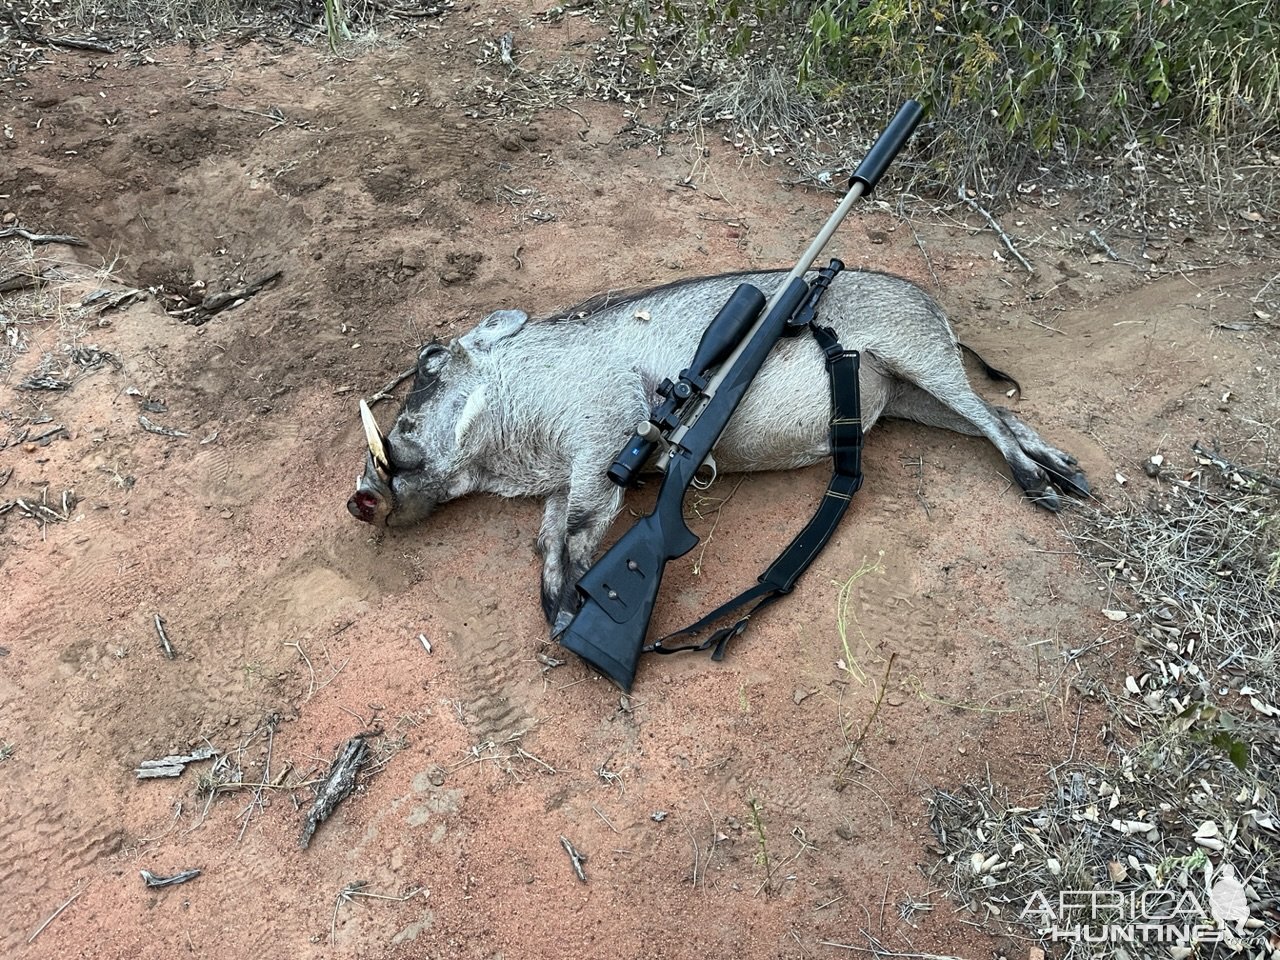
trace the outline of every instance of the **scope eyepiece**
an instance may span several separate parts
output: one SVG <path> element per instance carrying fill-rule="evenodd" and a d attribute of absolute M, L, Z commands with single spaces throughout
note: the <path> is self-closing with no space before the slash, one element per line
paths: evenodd
<path fill-rule="evenodd" d="M 612 482 L 621 487 L 627 487 L 633 485 L 639 473 L 654 452 L 656 445 L 655 441 L 646 439 L 636 432 L 626 444 L 608 469 L 607 476 Z"/>

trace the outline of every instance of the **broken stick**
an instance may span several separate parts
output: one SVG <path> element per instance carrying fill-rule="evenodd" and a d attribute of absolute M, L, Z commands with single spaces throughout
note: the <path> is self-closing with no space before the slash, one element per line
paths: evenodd
<path fill-rule="evenodd" d="M 344 743 L 330 768 L 327 778 L 317 791 L 316 798 L 305 820 L 299 841 L 299 847 L 306 849 L 318 825 L 328 818 L 342 801 L 348 797 L 354 788 L 357 775 L 361 766 L 369 757 L 369 750 L 365 740 L 366 734 L 359 734 Z"/>
<path fill-rule="evenodd" d="M 144 415 L 140 414 L 138 418 L 139 425 L 146 431 L 162 436 L 172 438 L 181 438 L 188 437 L 191 435 L 175 428 L 164 427 L 156 424 Z"/>
<path fill-rule="evenodd" d="M 158 634 L 165 657 L 170 660 L 175 660 L 175 652 L 172 646 L 164 628 L 164 621 L 159 614 L 155 614 L 154 619 L 155 627 Z"/>
<path fill-rule="evenodd" d="M 586 883 L 587 879 L 583 865 L 588 858 L 585 854 L 580 853 L 566 837 L 560 836 L 560 841 L 570 858 L 571 864 L 575 874 L 581 882 Z"/>
<path fill-rule="evenodd" d="M 223 293 L 208 296 L 200 303 L 200 309 L 210 314 L 215 313 L 234 305 L 236 301 L 248 299 L 254 295 L 267 285 L 279 278 L 282 274 L 282 270 L 276 270 L 258 277 L 241 288 Z"/>
<path fill-rule="evenodd" d="M 212 747 L 199 747 L 187 755 L 170 755 L 159 759 L 142 761 L 135 771 L 137 779 L 142 779 L 179 776 L 189 763 L 213 758 L 217 753 Z"/>
<path fill-rule="evenodd" d="M 11 227 L 0 230 L 0 240 L 16 236 L 22 238 L 35 245 L 54 243 L 76 246 L 88 246 L 85 241 L 76 237 L 67 235 L 56 235 L 36 234 L 19 227 Z"/>
<path fill-rule="evenodd" d="M 417 366 L 415 365 L 392 379 L 370 398 L 366 401 L 370 407 L 383 400 L 390 399 L 393 397 L 393 391 L 401 384 L 415 375 L 417 371 Z"/>
<path fill-rule="evenodd" d="M 1008 250 L 1029 273 L 1035 273 L 1032 265 L 1015 247 L 1012 240 L 990 213 L 973 199 L 968 196 L 968 191 L 964 184 L 961 184 L 958 190 L 959 199 L 984 218 L 990 227 L 999 237 Z"/>
<path fill-rule="evenodd" d="M 184 883 L 200 876 L 202 872 L 198 869 L 185 870 L 167 877 L 157 875 L 143 868 L 139 873 L 147 887 L 159 887 Z"/>

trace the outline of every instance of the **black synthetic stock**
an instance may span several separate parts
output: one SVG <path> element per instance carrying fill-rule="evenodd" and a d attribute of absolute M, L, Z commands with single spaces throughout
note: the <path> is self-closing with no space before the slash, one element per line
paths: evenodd
<path fill-rule="evenodd" d="M 849 187 L 859 182 L 864 185 L 864 195 L 870 195 L 897 154 L 914 131 L 923 115 L 923 108 L 916 100 L 908 100 L 899 109 L 890 123 L 876 141 L 850 178 Z"/>
<path fill-rule="evenodd" d="M 577 588 L 583 604 L 559 642 L 629 692 L 667 562 L 686 554 L 699 542 L 683 519 L 683 496 L 714 446 L 792 316 L 802 306 L 810 287 L 799 277 L 788 286 L 776 305 L 770 310 L 705 409 L 672 452 L 653 513 L 637 522 L 579 581 Z"/>

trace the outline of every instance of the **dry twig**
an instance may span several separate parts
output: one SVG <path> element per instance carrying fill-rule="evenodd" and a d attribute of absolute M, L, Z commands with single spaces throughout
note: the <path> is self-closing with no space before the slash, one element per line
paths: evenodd
<path fill-rule="evenodd" d="M 1018 251 L 1011 238 L 1003 229 L 993 216 L 973 198 L 968 195 L 968 191 L 964 184 L 961 184 L 958 190 L 959 199 L 984 218 L 990 227 L 997 235 L 1011 254 L 1025 268 L 1028 273 L 1034 273 L 1034 269 L 1030 262 Z"/>

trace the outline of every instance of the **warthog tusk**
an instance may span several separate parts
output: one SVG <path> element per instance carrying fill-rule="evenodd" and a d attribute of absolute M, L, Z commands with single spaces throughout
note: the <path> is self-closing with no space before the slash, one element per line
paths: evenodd
<path fill-rule="evenodd" d="M 390 471 L 389 459 L 385 449 L 384 440 L 377 423 L 366 401 L 362 398 L 359 403 L 361 418 L 365 430 L 367 442 L 375 464 L 379 469 L 389 475 Z"/>

